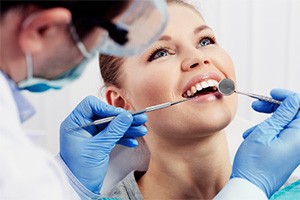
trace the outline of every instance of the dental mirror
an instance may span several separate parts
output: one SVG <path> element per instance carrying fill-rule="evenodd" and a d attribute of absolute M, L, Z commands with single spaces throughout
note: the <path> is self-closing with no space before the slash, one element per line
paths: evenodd
<path fill-rule="evenodd" d="M 238 91 L 235 88 L 235 84 L 233 80 L 226 78 L 220 81 L 217 88 L 220 93 L 226 96 L 228 96 L 234 93 L 235 91 L 235 93 L 247 96 L 253 98 L 268 102 L 277 104 L 281 104 L 283 102 L 273 99 L 273 98 L 261 95 L 259 95 L 251 93 L 246 93 Z"/>
<path fill-rule="evenodd" d="M 224 78 L 226 79 L 221 80 L 218 85 L 218 91 L 222 94 L 226 96 L 228 96 L 234 93 L 235 91 L 235 85 L 234 81 L 230 80 L 232 79 Z"/>

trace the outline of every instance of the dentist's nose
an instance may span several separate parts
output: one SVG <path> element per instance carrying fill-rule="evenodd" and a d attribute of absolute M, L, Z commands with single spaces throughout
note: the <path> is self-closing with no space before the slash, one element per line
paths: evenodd
<path fill-rule="evenodd" d="M 200 50 L 199 49 L 195 49 L 191 51 L 190 51 L 185 54 L 185 58 L 183 60 L 181 64 L 181 69 L 184 71 L 189 71 L 193 69 L 193 68 L 200 67 L 206 65 L 208 65 L 210 62 L 208 58 L 206 57 L 204 53 L 200 52 Z"/>

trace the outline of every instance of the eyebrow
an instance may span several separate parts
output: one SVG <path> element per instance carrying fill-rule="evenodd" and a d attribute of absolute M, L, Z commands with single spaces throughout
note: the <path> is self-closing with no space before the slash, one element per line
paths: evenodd
<path fill-rule="evenodd" d="M 194 30 L 194 34 L 198 33 L 204 30 L 204 29 L 208 29 L 212 30 L 209 26 L 205 25 L 203 25 L 198 27 Z M 167 41 L 171 40 L 171 37 L 167 35 L 164 35 L 160 37 L 158 41 Z"/>
<path fill-rule="evenodd" d="M 203 25 L 198 27 L 194 30 L 194 34 L 198 33 L 204 30 L 204 29 L 208 29 L 212 30 L 209 26 L 205 25 Z"/>
<path fill-rule="evenodd" d="M 160 41 L 167 41 L 171 40 L 171 37 L 167 35 L 164 35 L 160 37 L 159 40 Z"/>

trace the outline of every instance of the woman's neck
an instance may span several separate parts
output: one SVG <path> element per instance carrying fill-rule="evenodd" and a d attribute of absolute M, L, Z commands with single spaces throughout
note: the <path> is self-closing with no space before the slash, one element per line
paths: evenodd
<path fill-rule="evenodd" d="M 146 173 L 138 182 L 138 184 L 145 199 L 190 199 L 211 199 L 222 189 L 229 179 L 231 168 L 228 151 L 227 140 L 224 132 L 220 132 L 209 136 L 208 136 L 196 142 L 191 142 L 190 145 L 178 146 L 173 146 L 173 148 L 168 145 L 160 145 L 155 148 L 155 151 L 151 151 L 151 158 L 148 171 Z"/>

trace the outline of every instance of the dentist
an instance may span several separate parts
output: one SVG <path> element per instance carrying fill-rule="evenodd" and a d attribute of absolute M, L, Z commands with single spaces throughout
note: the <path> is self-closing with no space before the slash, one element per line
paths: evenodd
<path fill-rule="evenodd" d="M 137 144 L 136 138 L 146 134 L 146 130 L 143 125 L 147 120 L 146 114 L 131 116 L 128 112 L 107 105 L 94 97 L 88 97 L 80 103 L 61 125 L 60 132 L 60 154 L 55 161 L 45 150 L 34 145 L 22 130 L 21 124 L 34 114 L 34 110 L 21 94 L 19 90 L 27 90 L 33 92 L 41 92 L 51 89 L 58 89 L 79 77 L 89 60 L 100 52 L 120 56 L 128 56 L 143 51 L 149 44 L 157 39 L 165 26 L 167 19 L 167 14 L 165 2 L 160 0 L 96 1 L 91 2 L 77 1 L 1 1 L 1 22 L 0 88 L 0 161 L 0 199 L 100 199 L 100 191 L 107 168 L 110 152 L 117 143 L 134 148 Z M 256 110 L 262 112 L 274 112 L 271 118 L 244 133 L 245 140 L 238 151 L 233 167 L 232 178 L 216 198 L 225 199 L 241 199 L 251 194 L 254 199 L 263 199 L 268 197 L 277 190 L 300 163 L 299 105 L 300 99 L 299 95 L 288 91 L 276 90 L 271 94 L 275 99 L 284 100 L 280 107 L 275 108 L 271 105 L 258 102 L 253 105 Z M 65 130 L 94 120 L 113 115 L 118 115 L 107 127 L 92 127 L 69 133 Z M 277 174 L 277 168 L 282 170 Z M 277 143 L 273 142 L 276 137 Z"/>
<path fill-rule="evenodd" d="M 99 118 L 113 115 L 117 115 L 116 119 L 111 123 L 96 137 L 86 142 L 77 143 L 83 135 L 77 135 L 61 132 L 63 145 L 60 156 L 55 160 L 44 150 L 34 145 L 22 130 L 21 124 L 34 114 L 34 110 L 27 100 L 21 95 L 20 90 L 27 90 L 33 92 L 41 92 L 51 89 L 60 89 L 66 84 L 78 78 L 89 61 L 100 52 L 121 56 L 131 55 L 141 51 L 158 38 L 164 27 L 167 20 L 167 15 L 165 2 L 160 0 L 153 0 L 141 1 L 137 0 L 115 1 L 1 1 L 0 42 L 1 46 L 0 69 L 0 183 L 0 199 L 88 199 L 100 198 L 99 191 L 106 172 L 106 165 L 108 161 L 108 154 L 117 142 L 129 146 L 137 144 L 134 138 L 145 134 L 146 130 L 142 125 L 147 121 L 146 114 L 133 117 L 128 112 L 109 106 L 95 98 L 86 98 L 81 105 L 75 109 L 69 122 L 63 125 L 76 126 L 76 120 L 82 123 L 93 118 Z M 94 148 L 98 151 L 88 151 Z M 83 148 L 87 152 L 81 152 Z M 70 159 L 75 156 L 75 160 Z"/>

